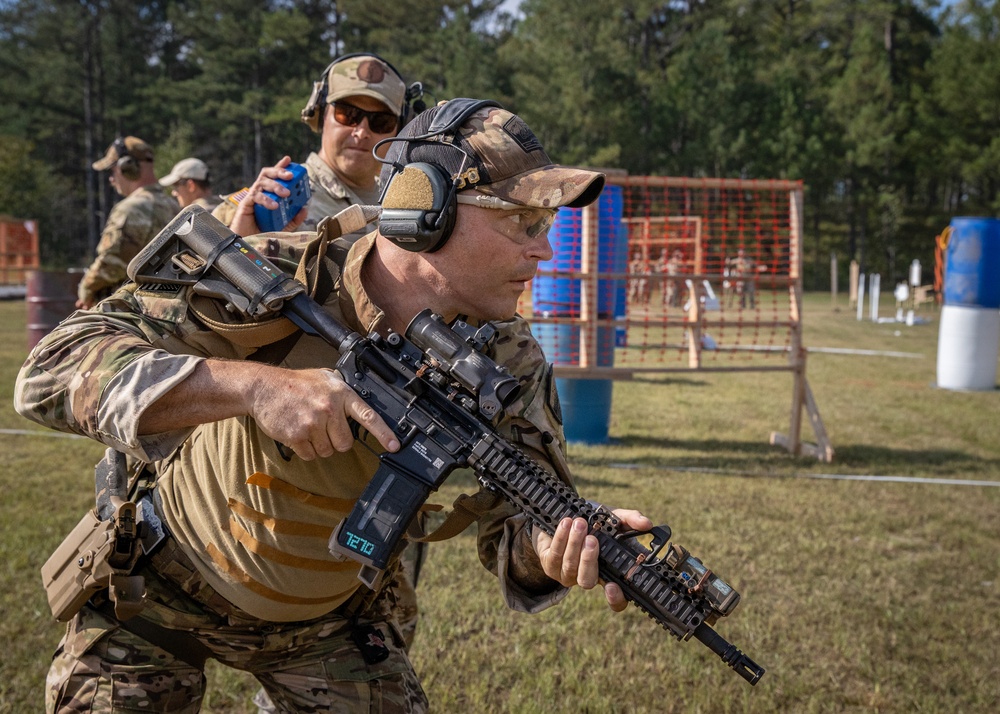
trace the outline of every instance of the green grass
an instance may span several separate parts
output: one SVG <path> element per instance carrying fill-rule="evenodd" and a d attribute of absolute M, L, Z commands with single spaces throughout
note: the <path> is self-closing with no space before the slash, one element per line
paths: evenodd
<path fill-rule="evenodd" d="M 419 590 L 423 614 L 412 656 L 436 712 L 882 712 L 994 712 L 1000 701 L 1000 487 L 806 479 L 809 474 L 850 474 L 1000 481 L 1000 392 L 959 393 L 934 389 L 938 313 L 922 309 L 933 323 L 911 327 L 857 322 L 843 295 L 839 312 L 831 309 L 829 295 L 806 296 L 806 345 L 916 353 L 917 359 L 811 353 L 807 374 L 836 453 L 833 464 L 792 457 L 766 442 L 771 431 L 788 432 L 792 385 L 789 373 L 674 374 L 615 384 L 610 445 L 571 445 L 570 456 L 582 495 L 611 504 L 634 506 L 673 529 L 675 541 L 685 545 L 743 593 L 741 606 L 715 629 L 768 669 L 758 686 L 750 687 L 696 641 L 679 643 L 634 609 L 615 616 L 596 592 L 575 592 L 560 606 L 533 617 L 505 611 L 493 578 L 478 565 L 472 532 L 433 547 Z M 7 648 L 0 662 L 0 712 L 40 711 L 46 665 L 62 629 L 49 616 L 37 572 L 43 561 L 78 519 L 91 497 L 91 469 L 102 447 L 83 440 L 1 435 L 7 466 L 0 509 L 4 532 L 0 549 L 5 574 L 0 634 Z M 0 428 L 33 429 L 9 408 L 14 376 L 25 355 L 23 303 L 0 303 Z M 212 666 L 206 712 L 247 712 L 255 684 L 249 677 Z M 446 504 L 473 483 L 459 476 L 444 485 L 438 500 Z M 813 438 L 804 420 L 803 438 Z"/>

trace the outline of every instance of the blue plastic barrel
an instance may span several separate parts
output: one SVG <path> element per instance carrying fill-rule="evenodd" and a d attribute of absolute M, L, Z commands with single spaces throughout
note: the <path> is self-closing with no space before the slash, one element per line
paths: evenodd
<path fill-rule="evenodd" d="M 612 396 L 613 381 L 606 379 L 579 379 L 557 378 L 556 385 L 564 420 L 564 431 L 567 441 L 594 444 L 607 443 L 609 435 L 609 419 Z"/>
<path fill-rule="evenodd" d="M 958 217 L 951 220 L 951 231 L 946 252 L 944 287 L 944 302 L 947 305 L 1000 309 L 1000 220 L 980 217 Z"/>
<path fill-rule="evenodd" d="M 607 442 L 611 410 L 612 380 L 559 378 L 556 387 L 562 408 L 565 435 L 568 441 L 590 443 Z M 623 189 L 619 186 L 606 186 L 598 201 L 598 273 L 626 273 L 628 232 L 622 231 Z M 561 208 L 548 235 L 554 251 L 552 260 L 540 264 L 538 269 L 578 273 L 582 268 L 583 208 Z M 531 286 L 534 315 L 576 318 L 580 316 L 582 294 L 580 278 L 539 275 Z M 548 360 L 558 365 L 578 365 L 580 361 L 580 326 L 538 323 L 531 328 Z M 622 279 L 598 279 L 598 319 L 624 315 L 626 300 L 626 281 Z M 597 366 L 612 366 L 614 362 L 615 329 L 598 328 Z"/>
<path fill-rule="evenodd" d="M 625 273 L 627 264 L 627 232 L 622 231 L 623 190 L 621 186 L 606 186 L 598 201 L 598 273 Z M 553 249 L 553 259 L 539 264 L 539 271 L 581 272 L 582 266 L 583 208 L 560 208 L 549 233 L 549 240 Z M 581 279 L 561 276 L 540 275 L 534 279 L 532 287 L 533 310 L 536 315 L 578 317 L 581 309 Z M 598 283 L 598 315 L 605 319 L 624 311 L 626 292 L 625 280 L 600 279 Z"/>
<path fill-rule="evenodd" d="M 532 332 L 542 349 L 548 361 L 556 365 L 564 365 L 575 366 L 581 363 L 580 326 L 565 324 L 540 323 L 532 326 Z M 614 366 L 615 332 L 613 328 L 599 327 L 597 333 L 598 342 L 597 349 L 597 366 Z"/>
<path fill-rule="evenodd" d="M 996 386 L 997 362 L 1000 351 L 1000 235 L 1000 220 L 981 217 L 957 217 L 952 220 L 949 240 L 945 254 L 944 305 L 941 312 L 938 348 L 937 383 L 940 388 L 960 390 L 993 390 Z"/>

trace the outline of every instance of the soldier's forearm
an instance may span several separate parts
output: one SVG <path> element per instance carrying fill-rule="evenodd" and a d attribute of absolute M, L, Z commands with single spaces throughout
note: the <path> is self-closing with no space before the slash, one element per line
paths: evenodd
<path fill-rule="evenodd" d="M 188 377 L 147 408 L 138 421 L 138 434 L 143 435 L 160 433 L 217 421 L 231 417 L 248 415 L 254 388 L 262 371 L 276 369 L 260 363 L 214 359 L 201 361 Z"/>

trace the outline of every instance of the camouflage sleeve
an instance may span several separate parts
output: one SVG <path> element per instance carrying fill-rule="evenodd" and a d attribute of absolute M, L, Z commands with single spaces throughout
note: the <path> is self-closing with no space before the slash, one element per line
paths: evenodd
<path fill-rule="evenodd" d="M 494 359 L 508 367 L 512 373 L 519 376 L 521 391 L 517 400 L 507 409 L 507 416 L 500 426 L 500 433 L 524 450 L 526 454 L 571 485 L 571 477 L 565 457 L 565 445 L 560 412 L 551 371 L 526 321 L 519 317 L 498 325 L 501 335 L 495 349 Z M 527 518 L 512 505 L 505 501 L 480 516 L 478 521 L 479 533 L 478 545 L 481 563 L 498 576 L 502 595 L 510 608 L 521 612 L 534 613 L 551 606 L 567 595 L 568 589 L 551 579 L 542 571 L 531 541 Z"/>
<path fill-rule="evenodd" d="M 78 297 L 87 304 L 93 304 L 110 288 L 115 288 L 125 280 L 127 263 L 121 258 L 121 248 L 125 240 L 125 232 L 128 207 L 119 202 L 112 210 L 101 235 L 95 259 L 87 269 L 78 286 Z"/>
<path fill-rule="evenodd" d="M 223 197 L 222 201 L 212 209 L 212 215 L 227 226 L 231 225 L 236 213 L 236 205 L 232 203 L 229 199 L 233 194 Z"/>
<path fill-rule="evenodd" d="M 195 347 L 199 342 L 192 327 L 180 300 L 165 301 L 161 305 L 144 306 L 127 286 L 92 310 L 76 312 L 38 343 L 22 366 L 15 387 L 15 410 L 24 417 L 51 428 L 87 436 L 149 463 L 166 457 L 189 436 L 191 428 L 153 435 L 137 435 L 137 425 L 146 408 L 187 377 L 210 351 Z"/>
<path fill-rule="evenodd" d="M 157 231 L 171 219 L 178 209 L 177 203 L 162 193 L 157 189 L 141 188 L 129 195 L 112 209 L 98 245 L 96 257 L 79 284 L 78 295 L 86 304 L 91 305 L 112 292 L 127 280 L 127 264 L 144 247 Z"/>

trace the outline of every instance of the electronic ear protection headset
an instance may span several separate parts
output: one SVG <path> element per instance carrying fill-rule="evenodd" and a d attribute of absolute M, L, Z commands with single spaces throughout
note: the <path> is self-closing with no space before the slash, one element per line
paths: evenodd
<path fill-rule="evenodd" d="M 386 65 L 405 87 L 405 81 L 397 69 L 390 63 L 378 55 L 371 53 L 350 53 L 334 59 L 323 72 L 319 81 L 313 82 L 313 89 L 307 104 L 300 112 L 301 120 L 315 133 L 321 133 L 323 120 L 326 110 L 329 87 L 328 80 L 331 69 L 337 64 L 348 59 L 360 57 L 373 57 Z M 413 116 L 422 112 L 427 107 L 423 101 L 423 85 L 419 82 L 414 82 L 406 88 L 399 124 L 400 128 L 406 124 Z"/>
<path fill-rule="evenodd" d="M 116 163 L 121 172 L 123 177 L 129 180 L 137 180 L 140 175 L 140 170 L 139 161 L 131 155 L 126 145 L 125 140 L 121 137 L 114 139 L 113 146 L 116 151 L 118 158 Z"/>
<path fill-rule="evenodd" d="M 457 191 L 467 186 L 466 167 L 472 157 L 454 142 L 460 127 L 471 116 L 484 107 L 504 108 L 495 101 L 464 99 L 453 99 L 439 107 L 425 133 L 411 137 L 389 137 L 377 143 L 374 152 L 383 144 L 395 142 L 440 144 L 463 154 L 462 164 L 454 176 L 449 176 L 446 169 L 435 164 L 420 162 L 403 164 L 387 159 L 378 160 L 394 168 L 379 200 L 382 208 L 378 226 L 380 234 L 406 250 L 414 252 L 433 252 L 439 250 L 447 241 L 453 232 L 457 210 Z M 435 137 L 444 137 L 436 141 L 430 141 Z M 404 148 L 397 153 L 402 156 Z"/>

